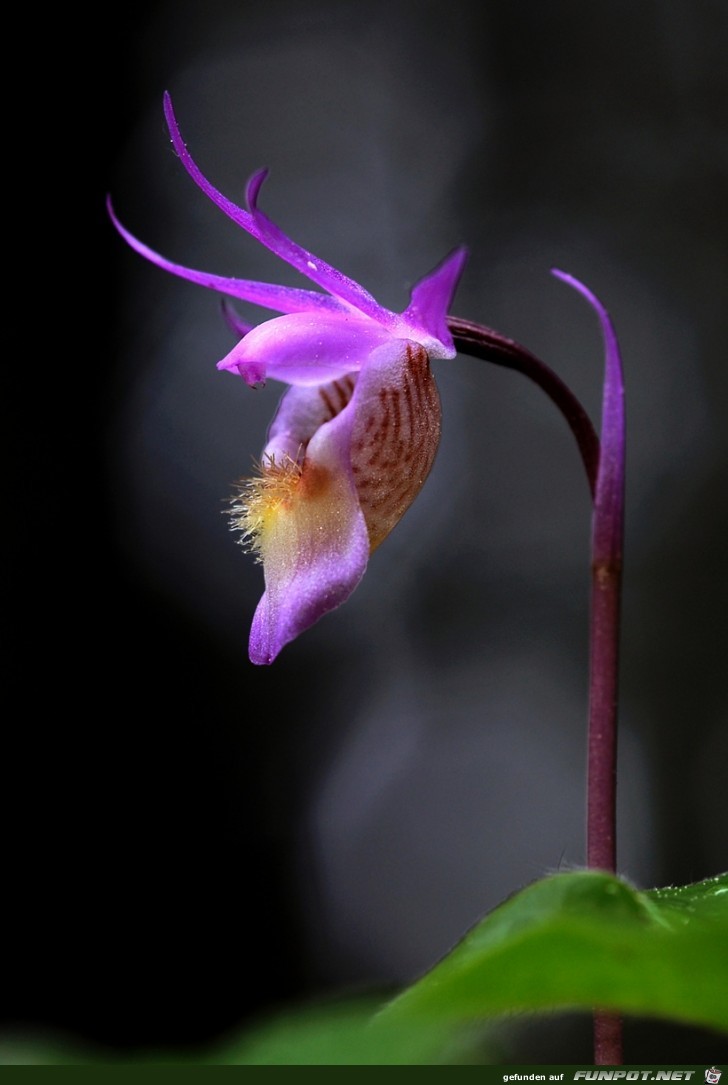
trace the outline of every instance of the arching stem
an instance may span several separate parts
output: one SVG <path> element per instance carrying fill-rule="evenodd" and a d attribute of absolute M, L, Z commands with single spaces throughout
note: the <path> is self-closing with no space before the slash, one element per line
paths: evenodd
<path fill-rule="evenodd" d="M 587 866 L 616 873 L 616 784 L 618 668 L 624 508 L 625 436 L 623 375 L 617 340 L 608 314 L 597 298 L 576 279 L 555 269 L 553 274 L 580 292 L 591 303 L 601 322 L 606 354 L 602 414 L 601 443 L 583 406 L 558 376 L 545 364 L 519 344 L 486 327 L 453 317 L 447 320 L 458 350 L 522 373 L 539 385 L 561 412 L 577 442 L 593 501 L 591 571 L 590 651 L 587 786 Z M 622 1061 L 622 1029 L 620 1017 L 596 1009 L 594 1016 L 594 1060 L 596 1065 L 620 1065 Z"/>
<path fill-rule="evenodd" d="M 516 370 L 534 381 L 548 396 L 560 411 L 570 428 L 579 448 L 592 498 L 595 496 L 599 461 L 599 439 L 588 415 L 577 398 L 551 368 L 520 344 L 485 326 L 455 317 L 448 317 L 448 324 L 458 350 L 500 366 Z"/>

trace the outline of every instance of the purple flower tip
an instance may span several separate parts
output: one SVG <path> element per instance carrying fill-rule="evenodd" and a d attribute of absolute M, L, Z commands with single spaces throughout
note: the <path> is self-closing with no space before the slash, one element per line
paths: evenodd
<path fill-rule="evenodd" d="M 615 330 L 606 308 L 596 295 L 577 278 L 559 269 L 551 268 L 552 274 L 579 292 L 591 306 L 599 318 L 605 345 L 605 371 L 603 391 L 600 451 L 594 505 L 594 524 L 593 557 L 595 562 L 619 563 L 621 559 L 624 517 L 624 499 L 626 454 L 625 447 L 625 389 L 620 349 Z"/>

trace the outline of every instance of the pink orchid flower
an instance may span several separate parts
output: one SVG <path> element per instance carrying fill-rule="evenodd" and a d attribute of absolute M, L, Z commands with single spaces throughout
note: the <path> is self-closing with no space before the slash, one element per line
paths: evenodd
<path fill-rule="evenodd" d="M 108 207 L 115 227 L 133 249 L 164 270 L 219 292 L 282 314 L 252 327 L 228 312 L 228 321 L 243 338 L 218 365 L 256 386 L 269 377 L 289 385 L 275 414 L 260 461 L 259 476 L 242 484 L 233 505 L 234 525 L 264 565 L 265 590 L 252 622 L 249 649 L 252 663 L 271 664 L 284 646 L 349 597 L 365 573 L 370 553 L 386 538 L 416 497 L 431 470 L 439 442 L 441 410 L 429 360 L 454 358 L 456 351 L 445 319 L 467 255 L 461 246 L 412 288 L 410 304 L 401 314 L 383 308 L 364 288 L 287 237 L 256 205 L 267 170 L 257 171 L 246 186 L 247 211 L 231 202 L 204 177 L 184 144 L 168 94 L 163 105 L 174 148 L 189 175 L 208 197 L 237 224 L 327 293 L 214 275 L 174 264 L 131 235 Z"/>

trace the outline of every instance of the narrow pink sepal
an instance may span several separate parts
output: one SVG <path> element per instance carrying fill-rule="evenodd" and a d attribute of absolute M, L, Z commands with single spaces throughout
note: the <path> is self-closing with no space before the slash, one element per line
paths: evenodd
<path fill-rule="evenodd" d="M 319 257 L 305 249 L 290 238 L 257 207 L 257 200 L 261 187 L 267 176 L 267 170 L 259 170 L 251 178 L 246 189 L 246 197 L 260 238 L 268 247 L 302 274 L 357 311 L 386 326 L 394 326 L 395 315 L 380 305 L 373 296 L 359 284 Z"/>
<path fill-rule="evenodd" d="M 410 304 L 402 315 L 404 319 L 423 329 L 444 346 L 449 357 L 456 356 L 452 336 L 447 325 L 447 314 L 450 306 L 467 258 L 467 248 L 461 246 L 448 255 L 434 270 L 424 277 L 412 288 Z"/>
<path fill-rule="evenodd" d="M 246 211 L 225 197 L 204 175 L 192 157 L 182 137 L 169 94 L 165 92 L 164 101 L 165 115 L 174 147 L 185 169 L 201 190 L 229 217 L 273 252 L 311 280 L 345 303 L 368 316 L 385 324 L 394 322 L 393 314 L 379 305 L 371 294 L 354 281 L 292 240 L 257 207 L 256 202 L 260 189 L 268 171 L 264 168 L 255 172 L 249 180 L 245 195 L 251 210 Z"/>
<path fill-rule="evenodd" d="M 136 238 L 120 221 L 115 214 L 110 198 L 107 198 L 107 210 L 114 226 L 126 242 L 139 254 L 160 268 L 179 277 L 215 291 L 281 313 L 317 312 L 330 313 L 348 313 L 348 308 L 334 298 L 316 291 L 223 276 L 197 270 L 172 262 Z"/>

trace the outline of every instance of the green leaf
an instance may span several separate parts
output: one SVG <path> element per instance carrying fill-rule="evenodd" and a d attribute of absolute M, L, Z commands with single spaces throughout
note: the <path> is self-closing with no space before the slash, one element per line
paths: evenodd
<path fill-rule="evenodd" d="M 605 1009 L 638 1016 L 657 1017 L 728 1031 L 728 874 L 689 886 L 639 892 L 624 881 L 602 873 L 585 871 L 551 876 L 515 894 L 484 919 L 428 974 L 385 1006 L 372 999 L 346 1000 L 292 1010 L 246 1029 L 209 1049 L 196 1052 L 146 1052 L 141 1059 L 85 1050 L 39 1037 L 35 1044 L 0 1036 L 0 1063 L 135 1062 L 246 1065 L 445 1065 L 498 1062 L 492 1019 L 516 1012 Z"/>
<path fill-rule="evenodd" d="M 478 1033 L 469 1032 L 454 1022 L 425 1022 L 414 1019 L 401 1022 L 389 1022 L 376 1016 L 382 1002 L 367 999 L 336 1002 L 314 1006 L 293 1008 L 235 1036 L 208 1054 L 202 1062 L 232 1065 L 401 1065 L 462 1064 L 470 1061 L 476 1051 L 479 1062 L 486 1058 L 483 1030 Z"/>
<path fill-rule="evenodd" d="M 425 1022 L 420 1020 L 392 1023 L 380 1020 L 377 1014 L 383 1003 L 382 998 L 358 997 L 292 1007 L 237 1031 L 210 1046 L 191 1050 L 146 1048 L 137 1053 L 97 1049 L 69 1036 L 0 1034 L 0 1065 L 172 1065 L 176 1066 L 223 1065 L 452 1065 L 497 1061 L 497 1054 L 484 1027 L 470 1028 L 454 1022 Z"/>
<path fill-rule="evenodd" d="M 476 1020 L 517 1012 L 606 1009 L 639 1016 L 656 1017 L 728 1031 L 728 874 L 689 886 L 640 892 L 622 880 L 604 873 L 587 871 L 554 875 L 535 883 L 508 899 L 479 923 L 436 967 L 385 1007 L 380 1016 L 384 1021 L 433 1020 Z"/>

